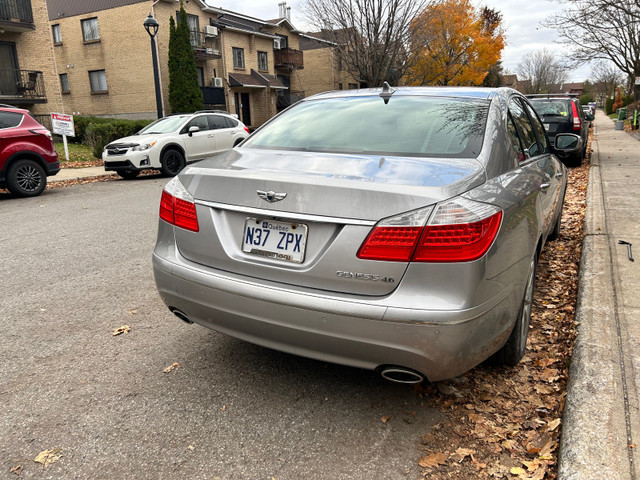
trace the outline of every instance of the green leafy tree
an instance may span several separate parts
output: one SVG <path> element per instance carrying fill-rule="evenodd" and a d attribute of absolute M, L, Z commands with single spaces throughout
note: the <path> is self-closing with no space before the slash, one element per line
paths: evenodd
<path fill-rule="evenodd" d="M 194 54 L 190 41 L 190 34 L 187 21 L 187 15 L 181 1 L 177 26 L 172 16 L 170 20 L 169 59 L 168 63 L 169 71 L 169 104 L 173 113 L 185 113 L 194 112 L 203 108 L 203 95 L 198 83 L 198 77 Z"/>

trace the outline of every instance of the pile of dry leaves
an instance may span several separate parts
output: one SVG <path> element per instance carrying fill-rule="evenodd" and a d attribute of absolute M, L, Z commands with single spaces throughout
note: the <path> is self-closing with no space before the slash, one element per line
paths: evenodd
<path fill-rule="evenodd" d="M 574 317 L 578 286 L 578 276 L 589 165 L 589 155 L 581 168 L 570 168 L 560 238 L 546 245 L 538 265 L 532 321 L 526 355 L 518 366 L 511 368 L 494 367 L 483 365 L 460 377 L 421 388 L 420 395 L 444 412 L 446 418 L 422 438 L 420 465 L 425 477 L 431 479 L 504 478 L 541 480 L 556 478 L 558 448 L 568 375 L 568 368 L 576 332 Z"/>

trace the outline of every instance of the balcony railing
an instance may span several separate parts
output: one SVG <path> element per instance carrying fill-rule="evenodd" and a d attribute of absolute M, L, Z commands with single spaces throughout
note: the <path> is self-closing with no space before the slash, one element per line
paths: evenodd
<path fill-rule="evenodd" d="M 274 59 L 275 67 L 280 69 L 284 68 L 289 69 L 304 69 L 303 58 L 303 52 L 299 50 L 296 50 L 288 48 L 283 49 L 278 49 L 274 50 Z"/>
<path fill-rule="evenodd" d="M 190 31 L 190 42 L 197 59 L 208 59 L 221 58 L 221 53 L 219 45 L 218 37 L 205 34 L 204 32 L 194 31 Z"/>
<path fill-rule="evenodd" d="M 21 104 L 45 103 L 47 101 L 44 84 L 43 73 L 40 71 L 26 70 L 0 69 L 0 101 L 8 103 Z"/>
<path fill-rule="evenodd" d="M 0 2 L 0 22 L 4 23 L 5 22 L 20 24 L 26 24 L 33 25 L 33 14 L 30 0 L 5 0 Z"/>

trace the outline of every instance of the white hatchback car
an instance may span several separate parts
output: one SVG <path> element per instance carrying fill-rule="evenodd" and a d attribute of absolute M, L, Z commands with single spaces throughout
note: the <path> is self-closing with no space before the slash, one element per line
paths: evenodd
<path fill-rule="evenodd" d="M 122 138 L 110 143 L 104 148 L 102 156 L 105 171 L 114 171 L 124 178 L 135 178 L 142 169 L 160 169 L 165 176 L 176 176 L 187 164 L 233 148 L 249 136 L 249 129 L 241 122 L 230 114 L 208 111 L 199 111 L 192 114 L 177 114 L 162 118 L 148 125 L 135 135 Z"/>

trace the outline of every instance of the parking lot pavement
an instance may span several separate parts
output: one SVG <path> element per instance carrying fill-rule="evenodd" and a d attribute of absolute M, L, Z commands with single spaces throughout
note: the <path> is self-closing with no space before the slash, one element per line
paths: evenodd
<path fill-rule="evenodd" d="M 640 211 L 640 142 L 629 134 L 614 129 L 615 123 L 598 110 L 594 135 L 592 161 L 587 200 L 587 210 L 580 276 L 580 289 L 577 308 L 578 334 L 571 365 L 569 387 L 565 408 L 559 462 L 558 478 L 562 480 L 640 479 L 637 450 L 640 445 L 640 300 L 640 223 L 637 216 Z M 632 262 L 629 254 L 638 256 Z M 631 247 L 619 241 L 632 243 Z"/>
<path fill-rule="evenodd" d="M 375 373 L 309 360 L 255 346 L 194 325 L 185 325 L 167 311 L 155 288 L 150 260 L 158 223 L 158 203 L 166 178 L 149 176 L 134 180 L 94 183 L 47 190 L 40 196 L 21 200 L 0 192 L 0 243 L 2 250 L 0 293 L 0 469 L 2 478 L 111 479 L 205 478 L 210 479 L 402 479 L 419 477 L 420 439 L 443 415 L 408 387 L 383 381 Z M 61 449 L 62 458 L 45 467 L 33 461 L 42 451 Z M 114 336 L 114 330 L 128 325 L 130 332 Z M 19 477 L 8 472 L 15 467 L 23 468 Z M 177 363 L 169 373 L 163 370 Z"/>

